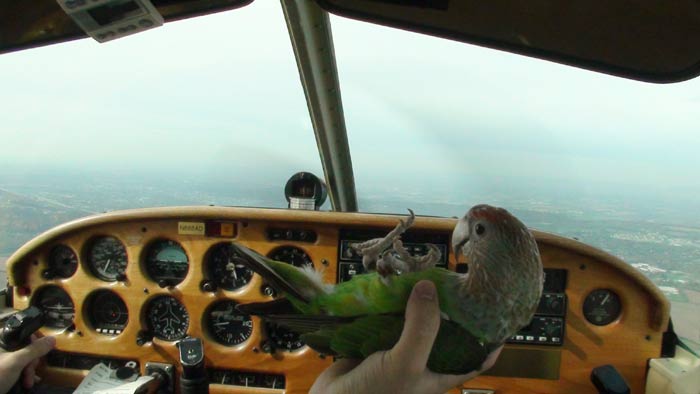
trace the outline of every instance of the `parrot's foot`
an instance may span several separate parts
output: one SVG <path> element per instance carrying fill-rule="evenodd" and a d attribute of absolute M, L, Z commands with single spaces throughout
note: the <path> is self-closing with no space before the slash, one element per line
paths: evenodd
<path fill-rule="evenodd" d="M 439 263 L 442 257 L 442 253 L 438 247 L 432 244 L 427 244 L 428 251 L 425 255 L 419 256 L 412 256 L 405 248 L 401 240 L 400 239 L 396 239 L 393 244 L 393 248 L 398 256 L 398 260 L 402 263 L 402 267 L 401 272 L 416 272 L 435 267 L 437 263 Z"/>
<path fill-rule="evenodd" d="M 409 209 L 410 215 L 406 220 L 400 220 L 398 225 L 388 234 L 383 238 L 372 239 L 361 243 L 351 244 L 350 247 L 356 251 L 362 258 L 363 265 L 366 270 L 371 270 L 376 267 L 379 272 L 379 267 L 378 262 L 383 259 L 386 254 L 384 252 L 392 246 L 396 240 L 399 240 L 401 235 L 409 228 L 413 225 L 415 219 L 415 215 L 413 211 Z M 384 264 L 384 269 L 386 269 L 386 264 Z"/>

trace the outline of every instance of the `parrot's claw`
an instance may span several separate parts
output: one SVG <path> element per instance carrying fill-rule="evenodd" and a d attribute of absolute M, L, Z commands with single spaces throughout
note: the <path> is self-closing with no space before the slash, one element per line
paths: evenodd
<path fill-rule="evenodd" d="M 390 251 L 386 251 L 382 256 L 377 263 L 377 271 L 383 279 L 389 276 L 394 275 L 400 275 L 401 273 L 410 271 L 409 266 L 403 261 Z"/>
<path fill-rule="evenodd" d="M 415 220 L 415 213 L 410 209 L 408 208 L 410 215 L 405 221 L 400 219 L 397 226 L 383 238 L 372 239 L 364 242 L 351 244 L 350 247 L 358 253 L 362 258 L 363 265 L 366 270 L 371 270 L 376 267 L 379 272 L 378 262 L 383 258 L 383 253 L 393 246 L 395 240 L 399 240 L 401 236 L 406 230 L 412 226 Z"/>
<path fill-rule="evenodd" d="M 415 272 L 422 271 L 426 269 L 432 268 L 442 259 L 442 254 L 438 247 L 432 244 L 427 244 L 428 249 L 429 249 L 427 254 L 420 256 L 412 256 L 405 248 L 401 240 L 399 239 L 394 241 L 393 246 L 394 250 L 406 268 L 401 272 Z"/>

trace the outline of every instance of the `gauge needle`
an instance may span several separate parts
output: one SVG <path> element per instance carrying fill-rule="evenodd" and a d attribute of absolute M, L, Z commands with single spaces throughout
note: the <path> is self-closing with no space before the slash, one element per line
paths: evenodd
<path fill-rule="evenodd" d="M 610 296 L 610 294 L 606 294 L 605 298 L 602 301 L 600 305 L 605 305 L 605 303 L 609 300 Z"/>
<path fill-rule="evenodd" d="M 107 272 L 109 267 L 111 263 L 111 259 L 107 259 L 104 269 L 105 272 Z"/>
<path fill-rule="evenodd" d="M 228 325 L 231 323 L 229 322 L 222 322 L 220 323 L 214 323 L 215 326 L 223 326 Z"/>

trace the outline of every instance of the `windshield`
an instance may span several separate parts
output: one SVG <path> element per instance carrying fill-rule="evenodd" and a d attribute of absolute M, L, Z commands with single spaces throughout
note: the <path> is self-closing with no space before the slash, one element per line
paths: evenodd
<path fill-rule="evenodd" d="M 700 230 L 698 226 L 700 182 L 694 179 L 700 135 L 694 132 L 700 122 L 700 79 L 676 85 L 649 85 L 413 33 L 331 17 L 359 203 L 361 211 L 404 213 L 408 207 L 423 215 L 458 216 L 478 202 L 505 206 L 533 228 L 575 238 L 623 258 L 649 276 L 672 300 L 675 326 L 681 335 L 700 341 Z M 169 24 L 165 27 L 103 45 L 84 40 L 1 56 L 3 125 L 0 136 L 0 262 L 36 234 L 65 221 L 93 213 L 126 208 L 203 204 L 284 207 L 283 185 L 296 171 L 322 172 L 303 93 L 279 2 L 258 1 L 240 10 Z"/>

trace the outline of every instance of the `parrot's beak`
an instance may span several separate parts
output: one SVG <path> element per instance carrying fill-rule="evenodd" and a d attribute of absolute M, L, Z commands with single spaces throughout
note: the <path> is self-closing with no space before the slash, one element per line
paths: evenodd
<path fill-rule="evenodd" d="M 452 236 L 451 243 L 452 247 L 455 257 L 456 263 L 459 263 L 460 258 L 462 255 L 462 249 L 465 244 L 469 241 L 469 229 L 470 227 L 467 220 L 463 218 L 458 221 L 458 222 L 453 231 Z"/>

